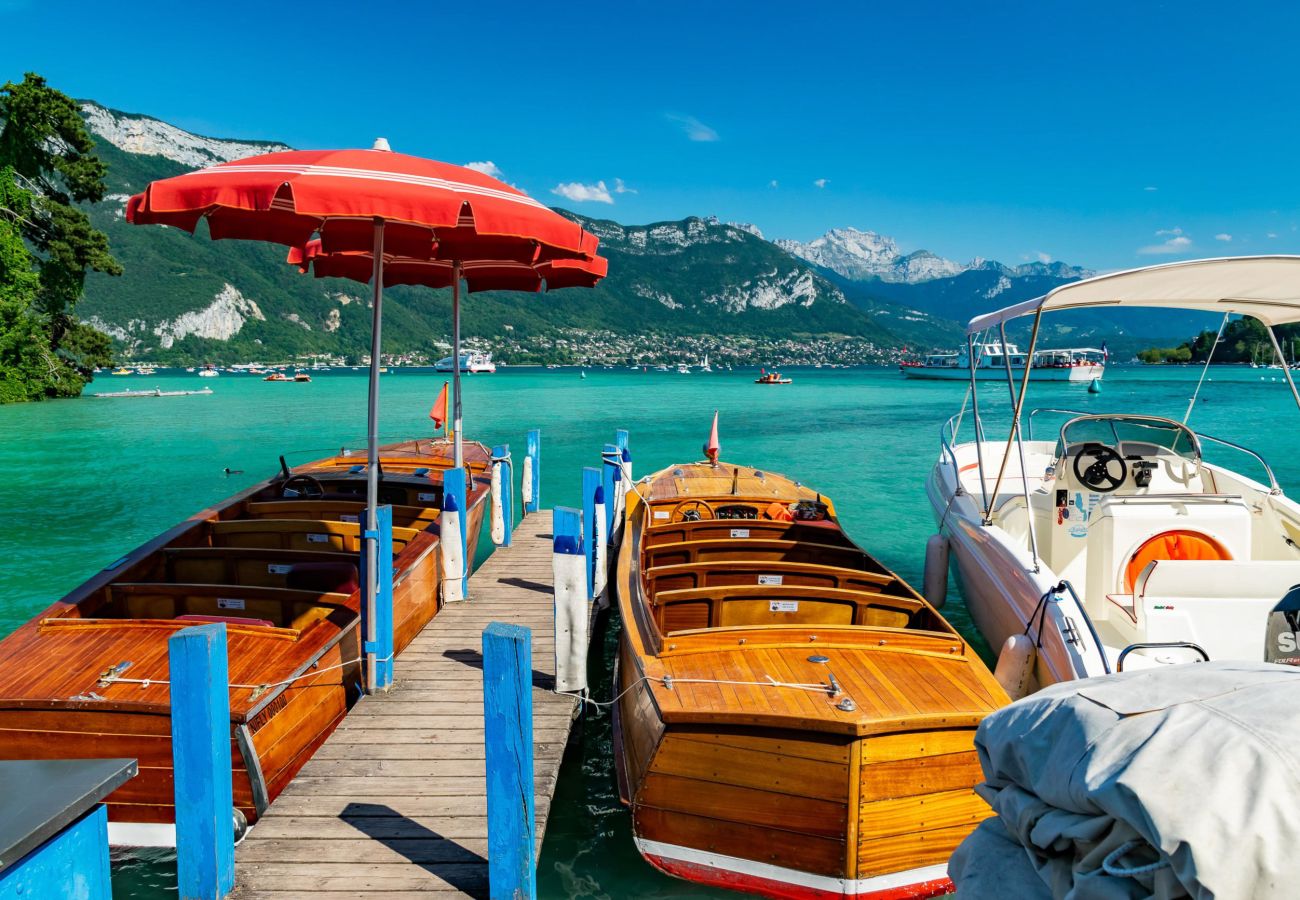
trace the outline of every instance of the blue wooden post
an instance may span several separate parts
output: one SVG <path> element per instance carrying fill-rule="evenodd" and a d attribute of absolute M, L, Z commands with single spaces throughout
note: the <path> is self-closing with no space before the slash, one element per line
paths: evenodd
<path fill-rule="evenodd" d="M 225 623 L 212 623 L 179 630 L 168 641 L 178 882 L 180 900 L 217 900 L 226 896 L 234 887 L 234 835 L 229 687 Z"/>
<path fill-rule="evenodd" d="M 619 480 L 619 471 L 621 460 L 621 450 L 613 444 L 605 444 L 602 453 L 602 485 L 604 490 L 606 513 L 605 529 L 604 533 L 607 538 L 612 534 L 616 503 L 616 487 Z"/>
<path fill-rule="evenodd" d="M 387 504 L 376 508 L 377 525 L 376 544 L 378 548 L 378 585 L 376 596 L 374 641 L 369 639 L 369 610 L 363 610 L 363 621 L 367 630 L 363 648 L 367 666 L 373 666 L 374 677 L 367 677 L 367 685 L 371 692 L 386 691 L 392 686 L 393 678 L 394 635 L 393 602 L 392 508 Z M 361 570 L 362 584 L 369 577 L 370 563 L 368 556 L 369 541 L 362 541 Z M 371 534 L 366 530 L 364 537 L 369 538 Z"/>
<path fill-rule="evenodd" d="M 625 429 L 618 429 L 615 433 L 615 444 L 620 451 L 628 449 L 629 445 L 629 432 Z"/>
<path fill-rule="evenodd" d="M 595 521 L 595 493 L 602 480 L 602 470 L 592 467 L 584 467 L 582 471 L 583 523 L 583 532 L 586 562 L 588 600 L 594 598 L 594 557 L 595 543 L 592 539 L 593 535 L 592 525 Z"/>
<path fill-rule="evenodd" d="M 492 457 L 496 460 L 501 460 L 500 487 L 501 497 L 502 517 L 504 525 L 504 534 L 500 546 L 507 547 L 511 546 L 514 525 L 513 508 L 513 465 L 510 459 L 510 450 L 509 445 L 498 445 L 492 448 Z"/>
<path fill-rule="evenodd" d="M 467 474 L 465 468 L 450 468 L 444 472 L 443 481 L 444 496 L 449 495 L 453 496 L 461 515 L 461 557 L 464 561 L 463 597 L 468 598 L 469 594 L 468 584 L 472 563 L 468 556 L 468 544 L 469 510 L 467 502 Z"/>
<path fill-rule="evenodd" d="M 487 800 L 489 895 L 492 900 L 536 900 L 536 852 L 531 631 L 525 627 L 493 622 L 482 633 Z"/>
<path fill-rule="evenodd" d="M 540 430 L 534 429 L 527 432 L 527 440 L 526 453 L 531 461 L 529 477 L 531 482 L 531 498 L 524 511 L 525 513 L 536 512 L 540 509 Z"/>

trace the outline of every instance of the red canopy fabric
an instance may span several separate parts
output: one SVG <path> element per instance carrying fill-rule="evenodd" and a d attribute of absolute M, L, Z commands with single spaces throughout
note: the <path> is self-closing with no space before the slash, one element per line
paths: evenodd
<path fill-rule="evenodd" d="M 502 260 L 531 264 L 555 259 L 594 259 L 599 239 L 520 191 L 474 170 L 384 150 L 283 151 L 232 161 L 155 182 L 127 203 L 127 219 L 134 224 L 168 224 L 193 232 L 200 218 L 207 218 L 211 237 L 250 239 L 301 247 L 318 234 L 326 253 L 372 250 L 374 218 L 383 218 L 385 250 L 400 256 L 425 259 Z"/>

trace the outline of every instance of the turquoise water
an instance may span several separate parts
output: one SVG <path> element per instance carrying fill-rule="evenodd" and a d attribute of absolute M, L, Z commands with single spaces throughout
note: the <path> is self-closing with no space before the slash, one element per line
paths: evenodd
<path fill-rule="evenodd" d="M 489 444 L 508 443 L 521 452 L 528 428 L 542 429 L 542 501 L 546 506 L 579 504 L 581 466 L 599 464 L 599 451 L 618 427 L 630 429 L 635 472 L 642 475 L 675 462 L 699 458 L 713 412 L 718 408 L 723 459 L 785 473 L 832 496 L 849 533 L 903 577 L 919 585 L 925 539 L 934 529 L 922 485 L 938 453 L 939 427 L 961 404 L 964 384 L 902 380 L 893 369 L 791 370 L 793 385 L 777 387 L 753 385 L 756 372 L 668 373 L 594 369 L 581 379 L 577 370 L 514 369 L 464 379 L 466 433 Z M 202 379 L 186 373 L 100 378 L 88 390 L 213 388 L 213 396 L 80 400 L 0 407 L 0 467 L 11 473 L 0 506 L 0 633 L 7 633 L 102 567 L 187 515 L 273 473 L 283 452 L 294 462 L 364 442 L 365 373 L 326 373 L 308 384 L 265 383 L 249 375 Z M 566 759 L 539 867 L 540 897 L 724 897 L 657 874 L 638 858 L 614 787 L 608 717 L 588 717 Z M 1278 370 L 1214 368 L 1190 423 L 1197 430 L 1249 444 L 1271 462 L 1284 488 L 1300 487 L 1300 456 L 1293 438 L 1297 414 Z M 1030 406 L 1064 406 L 1085 411 L 1137 411 L 1182 418 L 1199 369 L 1112 368 L 1096 396 L 1081 386 L 1037 383 L 1030 388 Z M 427 412 L 445 376 L 397 371 L 382 378 L 383 434 L 394 439 L 429 434 Z M 115 860 L 117 895 L 143 900 L 174 895 L 174 867 L 163 854 Z M 981 384 L 981 410 L 992 438 L 1009 406 L 1005 384 Z M 604 654 L 593 655 L 591 680 L 598 699 L 609 695 L 609 656 L 618 624 L 602 631 Z M 958 598 L 944 612 L 969 635 L 969 622 Z M 1251 463 L 1216 450 L 1211 456 L 1251 474 Z"/>

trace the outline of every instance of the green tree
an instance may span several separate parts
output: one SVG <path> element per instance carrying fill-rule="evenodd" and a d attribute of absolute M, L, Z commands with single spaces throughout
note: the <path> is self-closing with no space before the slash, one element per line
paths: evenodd
<path fill-rule="evenodd" d="M 94 155 L 94 143 L 73 100 L 49 86 L 42 77 L 29 72 L 20 83 L 7 82 L 0 90 L 0 249 L 5 258 L 0 265 L 0 367 L 4 385 L 0 401 L 78 395 L 96 366 L 111 362 L 110 343 L 74 318 L 74 308 L 82 294 L 87 271 L 121 275 L 121 267 L 111 255 L 107 239 L 76 204 L 103 200 L 106 166 Z"/>

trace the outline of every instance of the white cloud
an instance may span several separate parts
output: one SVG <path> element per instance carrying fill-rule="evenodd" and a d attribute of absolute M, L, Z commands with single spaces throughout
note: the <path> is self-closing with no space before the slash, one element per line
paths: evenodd
<path fill-rule="evenodd" d="M 464 167 L 488 176 L 499 179 L 504 179 L 504 174 L 494 162 L 490 161 L 469 162 L 464 164 Z"/>
<path fill-rule="evenodd" d="M 638 190 L 627 187 L 621 178 L 615 178 L 613 192 L 617 194 L 637 194 Z"/>
<path fill-rule="evenodd" d="M 829 180 L 825 178 L 820 178 L 813 181 L 814 186 L 820 189 L 824 189 L 827 184 Z"/>
<path fill-rule="evenodd" d="M 1233 235 L 1226 233 L 1219 233 L 1214 236 L 1215 241 L 1227 242 L 1231 242 L 1233 239 Z"/>
<path fill-rule="evenodd" d="M 1158 188 L 1154 186 L 1147 186 L 1143 188 L 1145 192 L 1154 192 L 1158 191 Z"/>
<path fill-rule="evenodd" d="M 1045 264 L 1052 261 L 1052 257 L 1048 254 L 1039 250 L 1036 254 L 1038 261 Z"/>
<path fill-rule="evenodd" d="M 684 132 L 689 140 L 697 142 L 715 142 L 720 140 L 720 136 L 716 130 L 702 122 L 694 116 L 674 114 L 669 113 L 665 117 L 670 121 L 678 125 Z"/>
<path fill-rule="evenodd" d="M 1147 255 L 1178 254 L 1189 248 L 1192 244 L 1191 238 L 1186 235 L 1180 227 L 1175 227 L 1171 229 L 1164 229 L 1156 231 L 1155 236 L 1167 238 L 1159 243 L 1145 246 L 1138 248 L 1137 253 Z"/>
<path fill-rule="evenodd" d="M 552 193 L 575 202 L 596 202 L 610 204 L 615 203 L 606 184 L 603 180 L 591 185 L 585 185 L 577 182 L 569 183 L 561 183 L 551 189 Z"/>
<path fill-rule="evenodd" d="M 778 188 L 779 184 L 776 179 L 772 179 L 769 183 L 769 188 L 774 189 Z"/>
<path fill-rule="evenodd" d="M 1275 239 L 1278 237 L 1277 233 L 1272 232 L 1268 232 L 1270 233 L 1267 233 L 1266 237 L 1270 239 Z"/>

